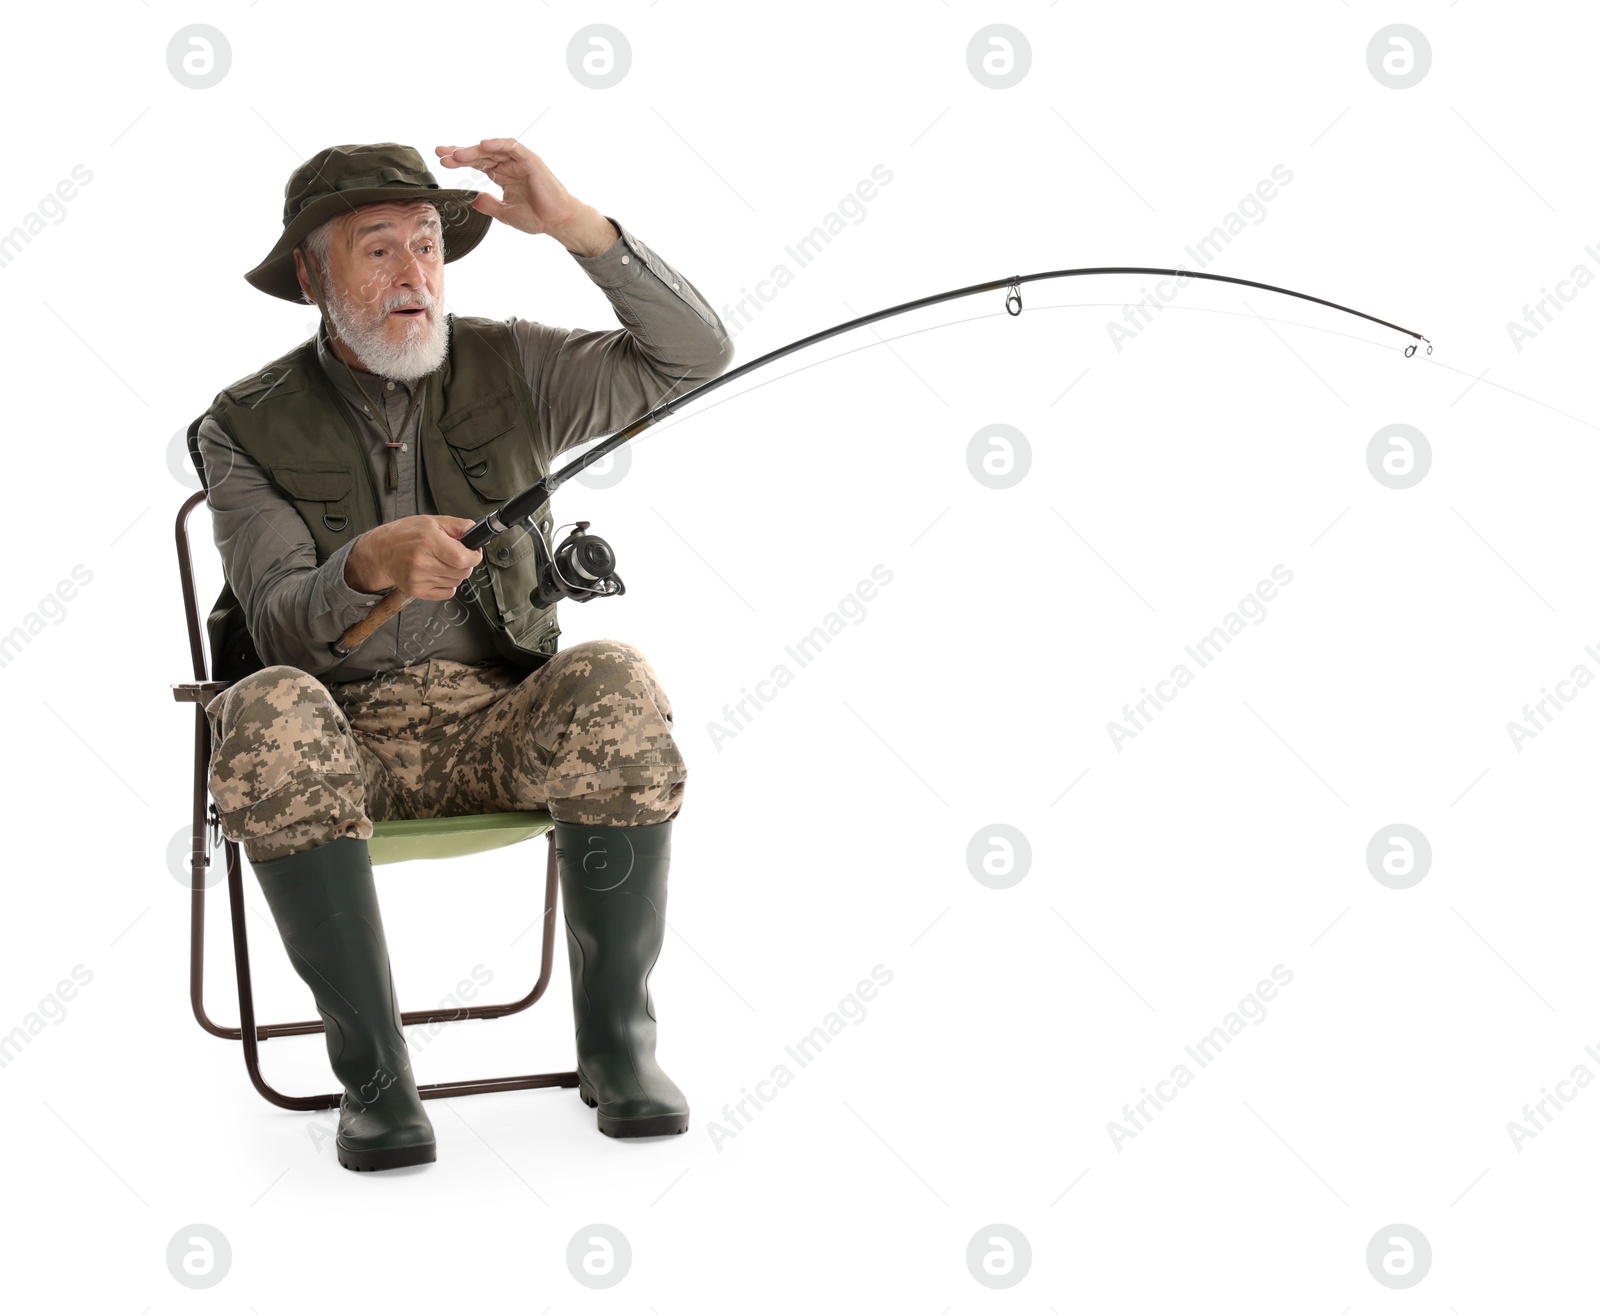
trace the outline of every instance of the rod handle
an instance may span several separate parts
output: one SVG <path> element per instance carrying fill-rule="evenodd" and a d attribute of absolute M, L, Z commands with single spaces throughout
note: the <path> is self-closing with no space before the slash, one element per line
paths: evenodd
<path fill-rule="evenodd" d="M 358 647 L 389 619 L 401 611 L 413 598 L 398 589 L 393 589 L 378 602 L 364 618 L 353 625 L 336 641 L 329 645 L 332 652 L 340 658 L 346 657 Z"/>

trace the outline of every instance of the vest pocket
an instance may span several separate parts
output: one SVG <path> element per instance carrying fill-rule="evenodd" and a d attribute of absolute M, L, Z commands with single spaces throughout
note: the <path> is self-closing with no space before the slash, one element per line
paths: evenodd
<path fill-rule="evenodd" d="M 486 502 L 502 503 L 535 482 L 538 477 L 531 474 L 531 454 L 523 453 L 516 430 L 518 406 L 513 390 L 508 387 L 487 399 L 442 418 L 438 424 L 454 460 L 476 493 Z"/>
<path fill-rule="evenodd" d="M 536 557 L 531 533 L 524 526 L 518 525 L 496 537 L 484 550 L 484 563 L 488 566 L 491 586 L 503 625 L 510 629 L 532 608 L 529 595 L 536 580 L 536 566 L 541 559 Z"/>
<path fill-rule="evenodd" d="M 333 462 L 301 462 L 293 465 L 275 465 L 270 468 L 270 476 L 295 504 L 296 509 L 307 524 L 319 548 L 328 547 L 321 557 L 331 556 L 333 542 L 349 529 L 351 521 L 349 498 L 353 485 L 352 471 L 348 464 Z"/>
<path fill-rule="evenodd" d="M 559 634 L 555 607 L 536 611 L 529 597 L 538 580 L 538 568 L 545 559 L 535 545 L 530 530 L 519 525 L 500 535 L 484 551 L 484 563 L 488 570 L 489 584 L 502 628 L 513 635 L 525 648 L 554 651 L 556 638 Z M 548 544 L 548 512 L 540 518 L 541 541 Z"/>

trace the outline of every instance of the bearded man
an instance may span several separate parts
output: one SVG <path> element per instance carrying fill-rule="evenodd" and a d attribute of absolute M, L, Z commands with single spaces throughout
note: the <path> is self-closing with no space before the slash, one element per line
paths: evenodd
<path fill-rule="evenodd" d="M 435 148 L 442 167 L 481 169 L 503 194 L 441 188 L 414 149 L 393 143 L 328 147 L 294 170 L 285 191 L 282 235 L 246 279 L 263 293 L 322 310 L 317 336 L 219 393 L 195 433 L 227 584 L 208 622 L 215 676 L 235 682 L 205 707 L 213 739 L 209 784 L 227 837 L 244 845 L 295 969 L 311 988 L 325 1026 L 330 1063 L 344 1086 L 337 1139 L 339 1163 L 359 1171 L 433 1162 L 437 1143 L 411 1072 L 367 848 L 374 821 L 547 808 L 553 820 L 572 977 L 580 1092 L 604 1133 L 625 1138 L 683 1132 L 689 1104 L 655 1060 L 656 1021 L 647 979 L 662 946 L 671 824 L 681 808 L 687 768 L 672 737 L 672 706 L 644 653 L 623 641 L 595 640 L 558 650 L 556 610 L 530 598 L 550 549 L 550 509 L 477 550 L 458 542 L 466 528 L 545 475 L 563 450 L 611 432 L 728 368 L 733 349 L 723 324 L 692 285 L 619 223 L 569 194 L 540 157 L 514 139 L 486 139 L 475 146 Z M 580 330 L 446 313 L 442 266 L 474 249 L 492 222 L 558 241 L 610 301 L 621 329 Z M 413 600 L 341 658 L 331 646 L 394 588 Z"/>

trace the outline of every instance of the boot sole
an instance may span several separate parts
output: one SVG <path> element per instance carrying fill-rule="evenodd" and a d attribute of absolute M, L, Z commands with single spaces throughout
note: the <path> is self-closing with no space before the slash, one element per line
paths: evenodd
<path fill-rule="evenodd" d="M 580 1097 L 587 1106 L 597 1109 L 597 1127 L 603 1134 L 616 1138 L 627 1138 L 681 1134 L 690 1126 L 688 1112 L 665 1114 L 633 1119 L 617 1119 L 598 1111 L 598 1101 L 589 1085 L 580 1076 L 579 1091 Z"/>
<path fill-rule="evenodd" d="M 338 1160 L 343 1167 L 357 1172 L 378 1171 L 436 1162 L 436 1141 L 425 1144 L 357 1151 L 340 1146 L 337 1151 Z"/>

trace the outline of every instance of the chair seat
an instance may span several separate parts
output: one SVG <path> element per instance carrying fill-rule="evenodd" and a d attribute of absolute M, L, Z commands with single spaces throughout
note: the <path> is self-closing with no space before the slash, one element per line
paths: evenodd
<path fill-rule="evenodd" d="M 373 866 L 417 859 L 439 859 L 489 851 L 543 835 L 553 827 L 553 818 L 545 809 L 487 814 L 375 822 L 368 846 Z"/>

